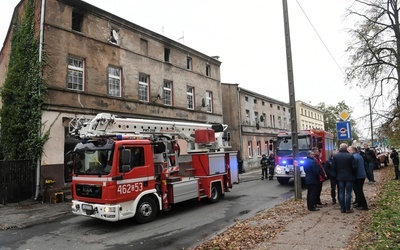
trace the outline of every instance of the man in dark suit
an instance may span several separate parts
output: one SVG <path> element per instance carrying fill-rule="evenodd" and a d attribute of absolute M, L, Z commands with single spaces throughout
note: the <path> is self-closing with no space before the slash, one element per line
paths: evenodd
<path fill-rule="evenodd" d="M 332 164 L 333 170 L 336 176 L 338 182 L 339 194 L 339 201 L 342 213 L 352 213 L 355 211 L 351 207 L 351 196 L 354 182 L 355 178 L 356 168 L 353 155 L 349 153 L 347 149 L 348 147 L 346 143 L 342 143 L 339 148 L 339 152 L 333 156 Z"/>

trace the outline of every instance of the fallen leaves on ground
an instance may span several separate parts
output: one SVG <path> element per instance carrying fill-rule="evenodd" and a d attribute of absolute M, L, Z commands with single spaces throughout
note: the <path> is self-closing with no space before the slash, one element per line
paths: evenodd
<path fill-rule="evenodd" d="M 268 241 L 274 238 L 276 235 L 284 230 L 287 224 L 307 213 L 304 206 L 304 200 L 300 200 L 290 199 L 270 209 L 261 212 L 250 218 L 238 222 L 234 225 L 230 227 L 225 231 L 208 241 L 203 243 L 195 248 L 195 250 L 203 250 L 207 249 L 220 250 L 230 250 L 253 249 L 257 244 Z"/>

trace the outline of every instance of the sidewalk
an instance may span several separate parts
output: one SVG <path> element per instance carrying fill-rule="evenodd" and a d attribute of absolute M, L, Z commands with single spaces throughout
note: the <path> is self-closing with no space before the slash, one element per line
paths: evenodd
<path fill-rule="evenodd" d="M 37 202 L 32 199 L 28 199 L 19 203 L 9 203 L 5 205 L 0 204 L 0 230 L 15 229 L 27 227 L 33 225 L 51 221 L 69 214 L 71 214 L 71 202 L 66 201 L 54 204 L 50 203 L 45 203 Z"/>

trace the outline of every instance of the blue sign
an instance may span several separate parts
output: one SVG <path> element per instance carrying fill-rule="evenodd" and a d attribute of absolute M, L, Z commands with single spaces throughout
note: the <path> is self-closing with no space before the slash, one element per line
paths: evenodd
<path fill-rule="evenodd" d="M 338 140 L 345 140 L 352 139 L 352 137 L 351 126 L 350 121 L 342 121 L 336 123 L 337 134 Z"/>

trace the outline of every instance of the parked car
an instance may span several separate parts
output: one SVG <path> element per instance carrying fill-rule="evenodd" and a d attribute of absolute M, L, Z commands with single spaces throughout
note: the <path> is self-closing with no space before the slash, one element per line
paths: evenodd
<path fill-rule="evenodd" d="M 389 165 L 389 158 L 390 152 L 387 151 L 387 150 L 380 148 L 372 148 L 375 150 L 376 154 L 376 156 L 378 160 L 377 168 L 381 168 L 383 166 L 385 167 Z"/>

